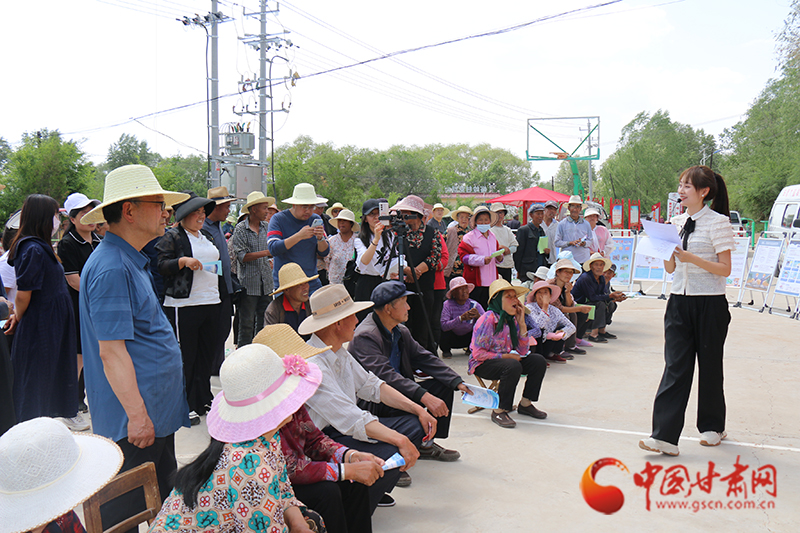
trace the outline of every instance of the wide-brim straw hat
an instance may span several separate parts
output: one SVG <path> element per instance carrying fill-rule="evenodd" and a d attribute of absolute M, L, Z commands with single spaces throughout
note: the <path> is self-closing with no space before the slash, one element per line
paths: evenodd
<path fill-rule="evenodd" d="M 394 206 L 390 209 L 397 211 L 410 211 L 415 212 L 422 216 L 425 215 L 424 201 L 419 196 L 413 195 L 408 195 L 401 200 Z"/>
<path fill-rule="evenodd" d="M 113 170 L 106 176 L 104 190 L 103 202 L 83 216 L 80 222 L 87 225 L 104 222 L 103 208 L 123 200 L 129 200 L 146 196 L 157 195 L 163 195 L 166 206 L 170 206 L 188 199 L 189 194 L 163 190 L 151 169 L 143 165 L 126 165 Z"/>
<path fill-rule="evenodd" d="M 290 354 L 294 354 L 307 359 L 331 349 L 331 346 L 326 346 L 322 348 L 315 348 L 305 342 L 290 325 L 283 323 L 265 326 L 253 339 L 253 343 L 263 344 L 273 350 L 281 357 Z"/>
<path fill-rule="evenodd" d="M 474 210 L 469 222 L 470 227 L 475 228 L 477 224 L 475 222 L 478 215 L 482 213 L 488 213 L 490 216 L 490 224 L 495 224 L 498 218 L 497 212 L 491 211 L 487 206 L 480 206 Z"/>
<path fill-rule="evenodd" d="M 497 293 L 509 290 L 514 290 L 518 297 L 526 294 L 530 291 L 525 287 L 517 285 L 513 285 L 506 280 L 501 278 L 492 282 L 489 287 L 489 296 L 488 301 L 490 302 Z"/>
<path fill-rule="evenodd" d="M 563 259 L 559 259 L 553 266 L 553 271 L 556 272 L 563 269 L 568 269 L 572 270 L 576 274 L 580 274 L 582 270 L 575 268 L 575 262 L 565 258 Z"/>
<path fill-rule="evenodd" d="M 296 205 L 315 205 L 321 203 L 327 203 L 327 198 L 320 197 L 316 193 L 313 185 L 306 183 L 300 183 L 295 186 L 293 190 L 293 195 L 289 198 L 282 200 L 285 203 Z"/>
<path fill-rule="evenodd" d="M 282 421 L 294 413 L 314 394 L 322 380 L 322 373 L 316 365 L 308 362 L 299 355 L 286 355 L 283 359 L 272 349 L 262 344 L 255 343 L 239 348 L 227 357 L 220 368 L 220 380 L 223 391 L 215 397 L 207 417 L 208 434 L 216 440 L 228 443 L 236 443 L 251 440 L 278 428 Z"/>
<path fill-rule="evenodd" d="M 465 278 L 459 276 L 451 279 L 449 283 L 449 288 L 445 296 L 448 300 L 451 296 L 451 292 L 456 289 L 464 286 L 468 287 L 468 292 L 472 292 L 476 286 L 474 284 L 467 282 Z"/>
<path fill-rule="evenodd" d="M 458 213 L 465 213 L 470 216 L 472 215 L 473 211 L 467 206 L 462 206 L 464 205 L 457 207 L 457 209 L 450 212 L 450 216 L 455 220 L 457 217 Z"/>
<path fill-rule="evenodd" d="M 333 205 L 326 210 L 326 214 L 329 216 L 333 217 L 332 211 L 335 209 L 340 209 L 340 210 L 344 209 L 344 205 L 339 202 L 335 202 Z"/>
<path fill-rule="evenodd" d="M 20 423 L 8 430 L 0 439 L 0 530 L 9 533 L 26 532 L 47 524 L 78 506 L 98 491 L 116 475 L 123 463 L 123 455 L 119 447 L 112 441 L 99 435 L 71 433 L 60 421 L 51 418 L 39 417 Z"/>
<path fill-rule="evenodd" d="M 591 264 L 596 261 L 604 261 L 604 267 L 603 272 L 609 269 L 612 263 L 611 259 L 603 256 L 598 252 L 594 252 L 587 261 L 583 263 L 583 267 L 586 272 L 591 271 Z"/>
<path fill-rule="evenodd" d="M 355 220 L 354 214 L 351 210 L 343 208 L 337 216 L 330 219 L 330 223 L 336 223 L 341 220 L 350 221 L 353 225 L 352 232 L 359 232 L 360 226 Z"/>
<path fill-rule="evenodd" d="M 312 310 L 312 316 L 307 317 L 299 326 L 298 333 L 304 335 L 314 333 L 331 325 L 340 320 L 372 307 L 373 302 L 354 302 L 343 285 L 339 284 L 330 284 L 319 289 L 311 296 L 310 303 Z"/>
<path fill-rule="evenodd" d="M 223 186 L 211 188 L 207 191 L 207 199 L 214 200 L 216 205 L 218 205 L 235 200 L 235 197 L 229 194 L 227 187 Z"/>
<path fill-rule="evenodd" d="M 432 208 L 431 210 L 432 212 L 436 210 L 437 209 L 443 209 L 443 216 L 447 216 L 450 214 L 450 210 L 444 206 L 440 203 L 435 203 Z"/>
<path fill-rule="evenodd" d="M 204 208 L 205 215 L 208 216 L 216 207 L 216 203 L 211 199 L 199 197 L 194 193 L 190 193 L 190 198 L 187 200 L 173 206 L 175 210 L 175 221 L 179 222 L 191 213 L 201 208 Z"/>
<path fill-rule="evenodd" d="M 279 269 L 278 277 L 280 286 L 270 295 L 274 295 L 287 289 L 313 280 L 319 278 L 318 274 L 310 277 L 306 275 L 301 266 L 296 263 L 286 263 Z"/>
<path fill-rule="evenodd" d="M 243 211 L 247 211 L 249 215 L 249 207 L 258 204 L 264 203 L 271 204 L 275 204 L 275 198 L 269 196 L 265 196 L 261 191 L 253 191 L 247 195 L 247 201 L 243 207 Z"/>
<path fill-rule="evenodd" d="M 556 300 L 559 296 L 561 291 L 560 287 L 556 285 L 543 280 L 535 283 L 531 289 L 531 293 L 535 295 L 537 291 L 543 288 L 548 288 L 551 292 L 551 300 Z"/>
<path fill-rule="evenodd" d="M 585 207 L 585 205 L 583 201 L 580 196 L 576 195 L 571 195 L 567 203 L 568 205 L 571 204 L 579 204 L 583 207 Z"/>

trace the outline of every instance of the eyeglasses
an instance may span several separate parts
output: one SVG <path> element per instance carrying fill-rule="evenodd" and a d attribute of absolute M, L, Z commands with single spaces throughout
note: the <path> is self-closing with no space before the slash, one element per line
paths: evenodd
<path fill-rule="evenodd" d="M 151 203 L 153 204 L 160 205 L 161 211 L 162 211 L 166 210 L 167 206 L 165 201 L 155 201 L 137 200 L 132 201 L 135 203 Z"/>

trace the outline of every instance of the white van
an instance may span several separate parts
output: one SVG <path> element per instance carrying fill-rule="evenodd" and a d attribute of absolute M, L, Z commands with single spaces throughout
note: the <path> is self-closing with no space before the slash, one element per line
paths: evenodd
<path fill-rule="evenodd" d="M 800 237 L 800 184 L 785 187 L 780 193 L 773 206 L 770 214 L 768 228 L 772 232 L 777 232 L 792 233 L 793 236 Z"/>

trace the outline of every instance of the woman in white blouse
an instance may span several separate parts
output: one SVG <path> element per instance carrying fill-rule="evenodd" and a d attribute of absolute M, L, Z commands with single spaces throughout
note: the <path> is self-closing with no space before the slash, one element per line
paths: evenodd
<path fill-rule="evenodd" d="M 729 213 L 727 188 L 722 177 L 706 166 L 694 166 L 681 173 L 678 192 L 686 212 L 671 219 L 681 233 L 682 244 L 665 264 L 666 272 L 675 273 L 665 315 L 665 368 L 654 403 L 652 435 L 638 443 L 641 449 L 678 456 L 678 441 L 683 428 L 685 412 L 692 384 L 695 358 L 699 367 L 697 428 L 701 434 L 700 445 L 717 446 L 725 436 L 725 419 L 726 411 L 723 387 L 723 353 L 730 317 L 725 291 L 726 279 L 731 270 L 731 252 L 735 247 Z M 710 208 L 704 203 L 711 200 Z"/>
<path fill-rule="evenodd" d="M 356 282 L 354 301 L 371 301 L 372 290 L 379 284 L 389 278 L 392 272 L 397 278 L 397 258 L 390 259 L 393 242 L 392 231 L 384 231 L 383 222 L 379 220 L 379 201 L 375 199 L 369 199 L 362 205 L 362 222 L 359 234 L 353 243 L 356 255 L 356 270 L 360 276 Z M 369 313 L 361 310 L 357 315 L 360 321 Z M 390 263 L 389 274 L 384 279 L 387 263 Z"/>

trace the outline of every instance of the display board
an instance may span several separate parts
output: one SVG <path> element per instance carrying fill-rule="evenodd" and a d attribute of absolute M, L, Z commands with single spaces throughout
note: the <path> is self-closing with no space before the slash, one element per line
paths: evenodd
<path fill-rule="evenodd" d="M 663 260 L 636 253 L 634 256 L 633 273 L 633 281 L 663 281 L 666 272 Z"/>
<path fill-rule="evenodd" d="M 745 278 L 749 245 L 750 239 L 745 237 L 743 238 L 734 238 L 736 246 L 735 250 L 731 252 L 731 274 L 726 280 L 726 286 L 736 288 L 740 288 Z"/>
<path fill-rule="evenodd" d="M 798 297 L 800 295 L 800 241 L 796 240 L 791 240 L 787 246 L 778 281 L 774 293 Z"/>
<path fill-rule="evenodd" d="M 628 286 L 631 281 L 631 274 L 633 262 L 635 237 L 612 237 L 615 244 L 610 257 L 613 263 L 617 265 L 617 269 L 616 273 L 615 282 L 621 285 Z"/>
<path fill-rule="evenodd" d="M 776 239 L 763 237 L 758 240 L 753 258 L 744 286 L 748 289 L 764 292 L 768 292 L 770 286 L 778 263 L 783 242 L 783 239 Z"/>

